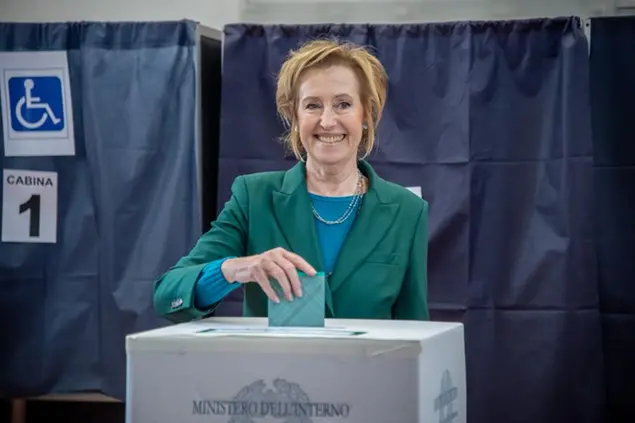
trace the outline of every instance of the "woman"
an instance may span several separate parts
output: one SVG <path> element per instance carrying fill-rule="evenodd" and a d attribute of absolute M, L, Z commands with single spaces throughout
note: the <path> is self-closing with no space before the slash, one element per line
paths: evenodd
<path fill-rule="evenodd" d="M 276 302 L 284 300 L 276 296 L 270 281 L 278 282 L 288 302 L 303 295 L 298 270 L 312 276 L 318 271 L 327 273 L 325 313 L 328 318 L 396 319 L 425 320 L 429 318 L 427 303 L 427 202 L 402 187 L 381 179 L 364 159 L 373 148 L 376 128 L 385 104 L 388 77 L 379 61 L 362 48 L 348 44 L 322 40 L 310 42 L 290 55 L 279 73 L 276 99 L 278 111 L 290 127 L 286 142 L 299 161 L 291 170 L 239 176 L 232 185 L 232 195 L 210 230 L 201 237 L 191 252 L 157 280 L 154 291 L 155 308 L 160 315 L 174 322 L 183 322 L 207 315 L 234 289 L 244 286 L 243 315 L 266 317 L 268 298 Z"/>

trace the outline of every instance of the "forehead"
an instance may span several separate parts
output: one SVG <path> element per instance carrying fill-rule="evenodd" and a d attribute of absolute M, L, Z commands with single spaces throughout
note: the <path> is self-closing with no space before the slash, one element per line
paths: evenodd
<path fill-rule="evenodd" d="M 340 95 L 359 96 L 359 83 L 356 74 L 350 67 L 338 65 L 335 65 L 330 67 L 322 69 L 323 68 L 310 69 L 301 77 L 299 88 L 299 96 L 301 100 L 307 97 L 318 97 L 322 98 Z"/>

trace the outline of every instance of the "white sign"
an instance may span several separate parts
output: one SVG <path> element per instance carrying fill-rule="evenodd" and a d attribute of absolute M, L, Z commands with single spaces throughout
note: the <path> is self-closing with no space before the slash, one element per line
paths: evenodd
<path fill-rule="evenodd" d="M 408 191 L 409 190 L 416 195 L 421 198 L 422 196 L 422 191 L 420 186 L 415 186 L 413 187 L 407 187 Z"/>
<path fill-rule="evenodd" d="M 66 51 L 54 51 L 52 52 L 0 52 L 0 74 L 1 80 L 0 91 L 2 114 L 5 156 L 58 156 L 75 155 L 74 121 L 72 110 L 72 100 Z"/>
<path fill-rule="evenodd" d="M 31 171 L 6 169 L 3 172 L 2 230 L 1 242 L 52 243 L 57 243 L 58 185 L 58 176 L 56 172 Z"/>

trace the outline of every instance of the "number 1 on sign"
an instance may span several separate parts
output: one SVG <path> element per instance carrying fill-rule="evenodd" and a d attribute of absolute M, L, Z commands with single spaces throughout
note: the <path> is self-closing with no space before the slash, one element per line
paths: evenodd
<path fill-rule="evenodd" d="M 29 236 L 32 237 L 36 237 L 36 238 L 40 236 L 40 212 L 41 196 L 38 194 L 34 194 L 25 202 L 19 205 L 19 211 L 20 214 L 30 211 L 29 230 Z"/>
<path fill-rule="evenodd" d="M 57 243 L 58 189 L 58 176 L 56 172 L 29 171 L 24 170 L 4 169 L 3 174 L 2 213 L 2 227 L 1 242 L 39 243 Z"/>

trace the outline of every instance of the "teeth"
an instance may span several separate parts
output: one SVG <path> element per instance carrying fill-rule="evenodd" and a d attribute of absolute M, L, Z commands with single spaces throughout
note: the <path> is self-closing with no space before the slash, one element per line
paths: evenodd
<path fill-rule="evenodd" d="M 324 143 L 331 144 L 336 143 L 343 140 L 345 137 L 345 135 L 339 135 L 335 136 L 319 136 L 317 137 L 320 141 Z"/>

